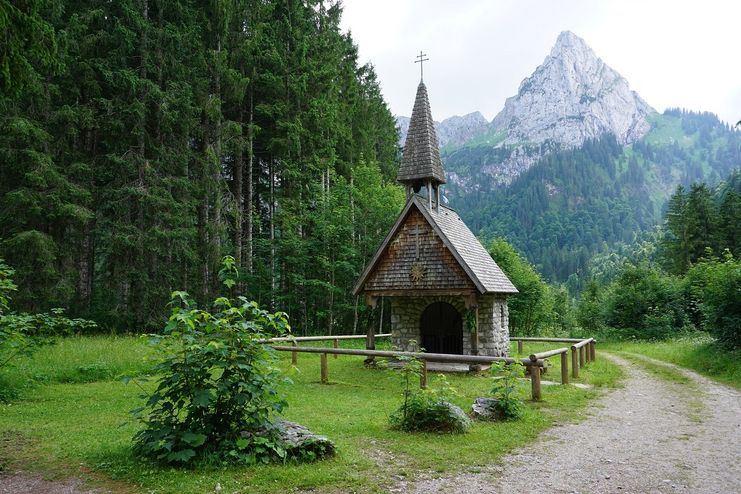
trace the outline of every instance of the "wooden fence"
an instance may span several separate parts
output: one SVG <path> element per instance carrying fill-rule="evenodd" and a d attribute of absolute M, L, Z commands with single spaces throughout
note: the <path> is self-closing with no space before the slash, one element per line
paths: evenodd
<path fill-rule="evenodd" d="M 337 335 L 329 336 L 289 337 L 264 340 L 265 343 L 272 343 L 274 350 L 292 352 L 292 365 L 297 363 L 298 353 L 320 353 L 321 384 L 328 384 L 328 355 L 348 355 L 365 356 L 368 363 L 377 357 L 386 358 L 396 358 L 403 357 L 420 359 L 423 364 L 420 379 L 420 386 L 424 388 L 427 384 L 427 362 L 459 363 L 471 365 L 490 364 L 495 362 L 520 363 L 527 367 L 531 380 L 531 398 L 536 401 L 542 399 L 541 386 L 541 371 L 545 366 L 545 359 L 559 355 L 561 366 L 561 383 L 565 385 L 569 383 L 568 354 L 569 348 L 565 347 L 532 354 L 526 359 L 515 359 L 507 357 L 496 357 L 477 355 L 465 355 L 394 351 L 378 351 L 374 349 L 353 349 L 339 348 L 339 340 L 367 339 L 367 335 Z M 555 338 L 518 338 L 514 337 L 510 339 L 518 342 L 518 353 L 523 354 L 523 342 L 561 342 L 572 343 L 572 376 L 577 379 L 579 367 L 595 360 L 595 346 L 596 342 L 593 338 L 581 339 Z M 333 341 L 333 348 L 317 347 L 299 347 L 298 343 L 304 341 Z M 274 345 L 281 342 L 290 342 L 291 346 Z M 389 337 L 391 334 L 378 334 L 374 337 Z"/>

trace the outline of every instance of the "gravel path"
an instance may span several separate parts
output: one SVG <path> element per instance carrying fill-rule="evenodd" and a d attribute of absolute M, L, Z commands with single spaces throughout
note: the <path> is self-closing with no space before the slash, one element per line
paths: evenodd
<path fill-rule="evenodd" d="M 577 493 L 741 493 L 741 392 L 715 383 L 693 372 L 649 359 L 653 363 L 676 368 L 691 380 L 688 384 L 668 382 L 641 370 L 640 366 L 614 356 L 609 357 L 624 368 L 627 376 L 624 388 L 616 390 L 605 396 L 589 418 L 580 423 L 555 427 L 546 432 L 537 444 L 505 457 L 499 466 L 494 466 L 480 473 L 459 475 L 455 477 L 400 483 L 391 491 L 405 493 L 509 493 L 518 492 Z"/>

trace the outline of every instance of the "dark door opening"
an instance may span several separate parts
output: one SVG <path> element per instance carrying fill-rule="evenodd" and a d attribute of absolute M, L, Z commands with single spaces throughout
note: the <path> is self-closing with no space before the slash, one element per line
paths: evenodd
<path fill-rule="evenodd" d="M 427 307 L 422 314 L 420 324 L 421 346 L 429 353 L 463 354 L 463 346 L 462 317 L 454 306 L 444 302 L 435 302 Z"/>

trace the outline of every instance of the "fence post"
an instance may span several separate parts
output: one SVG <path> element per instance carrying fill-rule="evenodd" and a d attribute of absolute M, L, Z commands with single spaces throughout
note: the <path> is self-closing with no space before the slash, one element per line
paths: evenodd
<path fill-rule="evenodd" d="M 323 384 L 327 384 L 328 382 L 328 368 L 327 353 L 322 353 L 321 356 L 321 383 Z"/>
<path fill-rule="evenodd" d="M 562 385 L 568 384 L 568 350 L 560 354 L 561 362 L 561 381 Z"/>
<path fill-rule="evenodd" d="M 334 340 L 334 347 L 336 350 L 339 346 L 339 341 L 336 337 Z M 334 354 L 334 358 L 336 359 L 338 358 L 338 354 Z"/>
<path fill-rule="evenodd" d="M 292 353 L 291 361 L 294 366 L 297 364 L 297 360 L 298 352 L 294 351 Z M 293 348 L 297 346 L 297 342 L 293 340 L 292 344 Z"/>
<path fill-rule="evenodd" d="M 532 390 L 532 397 L 533 401 L 541 401 L 541 369 L 537 366 L 532 365 L 529 366 L 531 378 Z"/>
<path fill-rule="evenodd" d="M 572 358 L 572 377 L 575 379 L 579 377 L 579 364 L 578 360 L 577 355 L 578 350 L 573 345 L 571 348 L 572 354 L 571 352 Z"/>
<path fill-rule="evenodd" d="M 593 339 L 590 344 L 590 348 L 591 360 L 593 363 L 596 359 L 596 343 L 594 339 Z"/>
<path fill-rule="evenodd" d="M 579 349 L 579 359 L 580 367 L 584 367 L 586 363 L 585 356 L 585 350 L 584 346 L 581 346 Z"/>
<path fill-rule="evenodd" d="M 422 364 L 420 376 L 420 388 L 422 389 L 426 389 L 427 387 L 427 362 L 426 360 L 422 360 Z"/>
<path fill-rule="evenodd" d="M 520 354 L 520 356 L 523 352 L 523 342 L 522 340 L 518 340 L 517 342 L 518 350 L 518 354 Z"/>

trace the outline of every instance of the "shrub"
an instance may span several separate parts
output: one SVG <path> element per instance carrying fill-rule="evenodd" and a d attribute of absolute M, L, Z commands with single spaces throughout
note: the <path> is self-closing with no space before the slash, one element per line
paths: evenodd
<path fill-rule="evenodd" d="M 421 374 L 422 362 L 415 358 L 401 357 L 405 365 L 401 369 L 403 392 L 403 404 L 388 418 L 392 429 L 410 432 L 463 433 L 470 427 L 471 421 L 460 408 L 450 403 L 450 399 L 455 395 L 455 391 L 443 375 L 439 375 L 436 385 L 428 389 L 416 389 L 417 380 Z"/>
<path fill-rule="evenodd" d="M 615 336 L 623 338 L 656 339 L 664 339 L 684 329 L 690 324 L 684 308 L 684 299 L 680 280 L 672 275 L 668 275 L 656 269 L 643 265 L 636 266 L 627 265 L 616 279 L 608 288 L 604 297 L 606 324 L 615 329 Z"/>
<path fill-rule="evenodd" d="M 723 260 L 715 259 L 704 260 L 693 266 L 687 274 L 687 282 L 690 299 L 701 315 L 702 327 L 710 332 L 720 343 L 729 348 L 734 349 L 741 349 L 741 291 L 741 262 L 733 257 L 727 250 Z"/>
<path fill-rule="evenodd" d="M 134 449 L 137 454 L 165 463 L 188 465 L 201 462 L 251 464 L 287 458 L 287 450 L 272 417 L 288 405 L 278 389 L 280 374 L 273 366 L 276 358 L 273 349 L 259 341 L 266 338 L 290 332 L 286 314 L 280 312 L 272 314 L 260 308 L 256 302 L 239 297 L 234 301 L 222 296 L 213 302 L 213 312 L 199 309 L 185 292 L 173 292 L 172 297 L 172 312 L 163 335 L 151 335 L 152 342 L 164 349 L 166 357 L 154 366 L 153 371 L 160 376 L 155 391 L 145 396 L 145 406 L 132 412 L 145 426 L 134 436 Z M 228 276 L 224 283 L 231 290 L 237 275 L 232 259 L 226 258 L 224 270 Z"/>
<path fill-rule="evenodd" d="M 494 418 L 501 420 L 516 420 L 522 417 L 524 409 L 524 403 L 519 399 L 515 397 L 519 377 L 523 377 L 523 367 L 522 363 L 507 364 L 503 362 L 492 363 L 491 372 L 494 377 L 498 377 L 495 381 L 491 392 L 495 399 L 492 403 Z M 535 372 L 539 372 L 540 368 L 530 368 Z"/>

